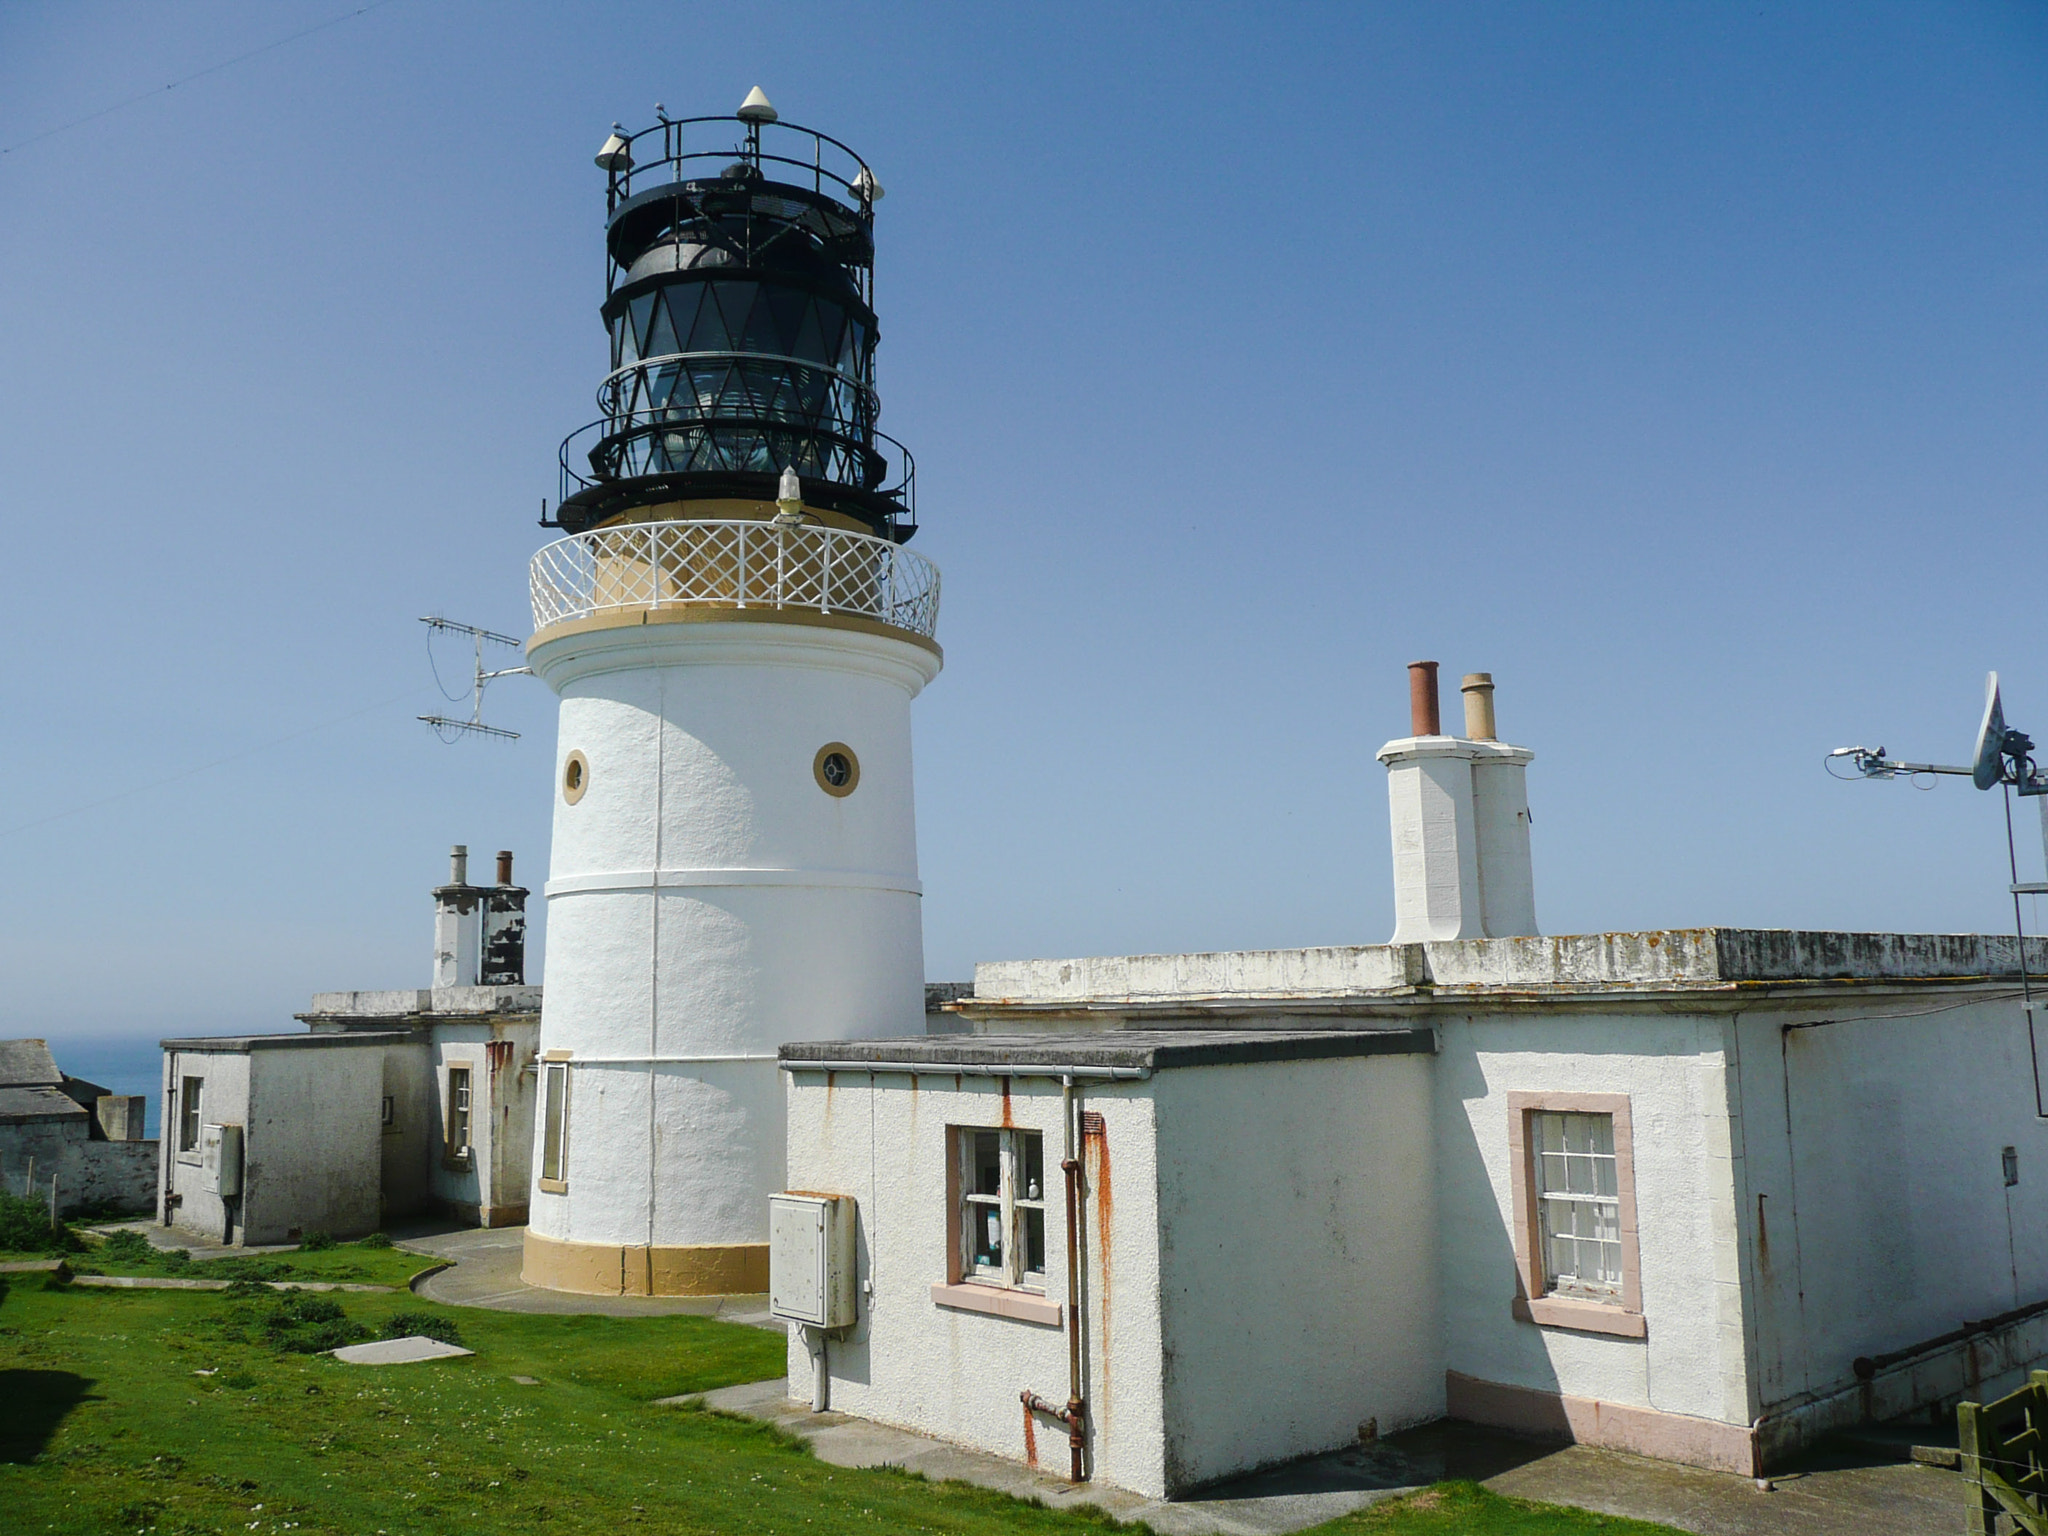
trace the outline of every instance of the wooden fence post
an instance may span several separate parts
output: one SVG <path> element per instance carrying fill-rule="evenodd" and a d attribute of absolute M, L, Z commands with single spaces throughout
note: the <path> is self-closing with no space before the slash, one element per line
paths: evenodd
<path fill-rule="evenodd" d="M 1979 1418 L 1980 1404 L 1965 1401 L 1957 1407 L 1960 1466 L 1966 1501 L 1964 1528 L 1965 1536 L 1995 1536 L 1998 1506 L 1983 1484 Z"/>

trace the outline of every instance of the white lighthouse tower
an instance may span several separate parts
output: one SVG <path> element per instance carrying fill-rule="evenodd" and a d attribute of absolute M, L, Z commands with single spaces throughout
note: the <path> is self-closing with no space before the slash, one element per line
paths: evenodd
<path fill-rule="evenodd" d="M 601 418 L 565 442 L 559 522 L 569 534 L 534 558 L 532 668 L 560 697 L 538 1135 L 523 1275 L 532 1284 L 591 1293 L 712 1294 L 767 1289 L 767 1195 L 783 1185 L 784 1115 L 776 1048 L 787 1040 L 901 1034 L 921 1029 L 923 965 L 911 763 L 910 701 L 939 672 L 937 571 L 901 546 L 916 529 L 909 456 L 875 429 L 872 222 L 881 187 L 857 154 L 825 136 L 784 124 L 757 90 L 734 117 L 671 120 L 608 140 L 597 160 L 609 179 L 607 322 L 613 364 L 599 391 Z"/>

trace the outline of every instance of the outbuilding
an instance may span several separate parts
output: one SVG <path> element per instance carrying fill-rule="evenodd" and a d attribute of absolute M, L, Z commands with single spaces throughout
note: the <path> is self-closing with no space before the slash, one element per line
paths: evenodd
<path fill-rule="evenodd" d="M 860 1306 L 849 1328 L 792 1330 L 791 1382 L 820 1388 L 835 1408 L 1065 1469 L 1066 1403 L 1079 1398 L 1084 1473 L 1157 1496 L 1445 1415 L 1756 1476 L 1828 1429 L 1990 1393 L 2048 1351 L 2048 1166 L 2012 938 L 1701 930 L 987 965 L 954 1010 L 969 1035 L 787 1046 L 791 1187 L 855 1202 Z M 1071 1307 L 1064 1232 L 1071 1208 L 1080 1238 Z M 1060 1176 L 1065 1147 L 1078 1146 L 1075 1201 Z"/>

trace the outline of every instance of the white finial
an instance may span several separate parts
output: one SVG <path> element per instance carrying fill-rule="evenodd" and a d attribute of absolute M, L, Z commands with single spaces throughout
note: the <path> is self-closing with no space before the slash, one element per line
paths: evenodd
<path fill-rule="evenodd" d="M 778 120 L 779 115 L 760 87 L 756 85 L 749 93 L 736 114 L 741 120 L 751 123 L 772 123 Z"/>

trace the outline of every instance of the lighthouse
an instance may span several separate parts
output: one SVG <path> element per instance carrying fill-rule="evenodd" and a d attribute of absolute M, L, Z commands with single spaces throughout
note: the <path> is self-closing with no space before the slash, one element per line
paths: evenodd
<path fill-rule="evenodd" d="M 872 1037 L 921 1030 L 923 966 L 911 755 L 910 701 L 939 673 L 937 570 L 904 546 L 916 529 L 913 461 L 878 428 L 872 226 L 882 187 L 860 155 L 826 135 L 785 123 L 757 88 L 733 116 L 661 120 L 637 133 L 616 126 L 596 159 L 607 180 L 605 324 L 611 351 L 594 421 L 564 441 L 557 519 L 564 535 L 533 558 L 531 668 L 559 696 L 539 1113 L 523 1278 L 535 1285 L 585 1293 L 699 1295 L 767 1289 L 767 1195 L 783 1186 L 785 1110 L 775 1051 L 786 1040 Z"/>

